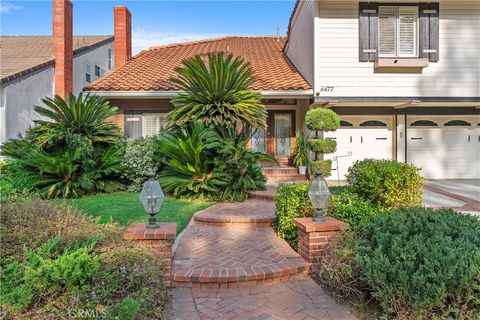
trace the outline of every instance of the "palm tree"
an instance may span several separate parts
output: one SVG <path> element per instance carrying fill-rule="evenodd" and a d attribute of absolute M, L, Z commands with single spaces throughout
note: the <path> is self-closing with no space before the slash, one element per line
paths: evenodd
<path fill-rule="evenodd" d="M 34 110 L 46 119 L 33 121 L 38 125 L 33 129 L 38 145 L 43 146 L 48 143 L 56 144 L 60 141 L 64 140 L 69 135 L 79 135 L 88 139 L 91 143 L 112 144 L 118 142 L 121 135 L 117 126 L 113 123 L 108 121 L 108 118 L 116 114 L 117 108 L 109 105 L 109 102 L 102 97 L 95 95 L 83 95 L 81 92 L 76 98 L 72 93 L 66 100 L 57 95 L 53 98 L 47 97 L 41 100 L 46 106 L 35 106 Z"/>
<path fill-rule="evenodd" d="M 170 126 L 181 126 L 196 118 L 208 126 L 212 124 L 222 127 L 266 128 L 266 111 L 260 100 L 260 94 L 248 89 L 255 81 L 250 64 L 238 57 L 234 58 L 232 54 L 226 56 L 222 53 L 208 54 L 208 64 L 204 62 L 199 55 L 185 60 L 182 66 L 176 69 L 178 76 L 171 79 L 183 92 L 171 100 L 175 107 L 170 113 L 168 118 Z"/>

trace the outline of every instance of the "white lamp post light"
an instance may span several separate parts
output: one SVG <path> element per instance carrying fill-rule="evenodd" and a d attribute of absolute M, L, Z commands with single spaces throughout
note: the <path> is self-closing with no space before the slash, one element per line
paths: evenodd
<path fill-rule="evenodd" d="M 165 197 L 160 185 L 158 181 L 155 180 L 155 175 L 152 171 L 147 174 L 148 180 L 144 184 L 140 196 L 140 201 L 142 204 L 145 211 L 149 216 L 149 222 L 146 228 L 158 228 L 159 226 L 156 220 L 155 215 L 159 212 Z"/>

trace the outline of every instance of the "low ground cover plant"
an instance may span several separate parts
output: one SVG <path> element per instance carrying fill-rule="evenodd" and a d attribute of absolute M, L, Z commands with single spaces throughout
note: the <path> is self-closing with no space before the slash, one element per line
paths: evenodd
<path fill-rule="evenodd" d="M 423 180 L 419 173 L 417 168 L 412 165 L 391 160 L 384 160 L 366 159 L 355 163 L 350 167 L 346 176 L 347 181 L 355 193 L 371 201 L 376 204 L 389 208 L 406 207 L 421 206 L 422 202 L 423 186 Z"/>
<path fill-rule="evenodd" d="M 355 250 L 355 260 L 361 271 L 361 276 L 372 289 L 372 294 L 381 305 L 386 313 L 402 319 L 478 319 L 480 315 L 480 221 L 475 217 L 458 213 L 450 209 L 437 210 L 422 208 L 406 208 L 394 210 L 376 217 L 362 228 Z"/>
<path fill-rule="evenodd" d="M 57 205 L 51 201 L 34 198 L 21 199 L 9 198 L 2 201 L 2 218 L 0 222 L 0 229 L 2 233 L 0 251 L 0 276 L 2 285 L 0 289 L 0 304 L 3 315 L 8 318 L 48 319 L 57 318 L 74 318 L 85 312 L 107 318 L 135 319 L 139 318 L 160 319 L 169 300 L 169 293 L 162 283 L 160 271 L 162 267 L 158 256 L 121 239 L 122 230 L 111 224 L 101 225 L 70 207 Z"/>

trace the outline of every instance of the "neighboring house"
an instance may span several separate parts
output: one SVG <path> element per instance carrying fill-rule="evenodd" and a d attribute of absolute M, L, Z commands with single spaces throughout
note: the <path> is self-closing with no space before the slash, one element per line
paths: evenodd
<path fill-rule="evenodd" d="M 261 93 L 268 111 L 268 128 L 252 137 L 251 148 L 269 153 L 285 162 L 292 152 L 295 129 L 304 129 L 304 115 L 311 105 L 334 109 L 342 118 L 341 129 L 326 134 L 326 138 L 337 139 L 338 145 L 337 152 L 329 157 L 349 155 L 334 161 L 333 177 L 343 179 L 347 169 L 354 161 L 366 158 L 391 159 L 412 163 L 422 168 L 422 173 L 427 179 L 480 178 L 480 21 L 480 1 L 440 1 L 428 3 L 414 3 L 407 1 L 367 3 L 349 0 L 331 1 L 298 1 L 292 14 L 287 38 L 263 37 L 229 37 L 156 47 L 143 51 L 120 68 L 86 88 L 104 96 L 120 109 L 115 121 L 123 128 L 128 137 L 155 135 L 165 123 L 166 115 L 173 107 L 169 100 L 179 92 L 170 80 L 183 59 L 197 54 L 204 55 L 210 52 L 225 52 L 240 56 L 251 63 L 258 81 L 251 88 Z"/>
<path fill-rule="evenodd" d="M 54 0 L 54 13 L 53 36 L 0 36 L 0 76 L 1 80 L 0 95 L 1 102 L 0 111 L 0 144 L 25 132 L 39 116 L 32 107 L 41 104 L 41 99 L 47 96 L 52 97 L 55 93 L 64 96 L 71 92 L 78 94 L 83 88 L 111 71 L 114 67 L 114 37 L 110 35 L 100 36 L 72 36 L 72 6 L 70 1 L 60 0 Z"/>

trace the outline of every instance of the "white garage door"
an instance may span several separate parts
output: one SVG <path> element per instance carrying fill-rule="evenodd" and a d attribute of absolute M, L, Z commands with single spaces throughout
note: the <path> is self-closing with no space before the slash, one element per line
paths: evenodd
<path fill-rule="evenodd" d="M 341 128 L 333 132 L 328 132 L 324 134 L 327 139 L 335 139 L 337 142 L 337 151 L 332 154 L 325 155 L 325 159 L 335 159 L 337 156 L 337 161 L 332 161 L 332 175 L 329 179 L 337 179 L 344 180 L 348 169 L 355 161 L 367 158 L 382 159 L 392 159 L 393 145 L 392 136 L 392 117 L 388 116 L 361 116 L 342 116 Z"/>
<path fill-rule="evenodd" d="M 407 116 L 408 125 L 407 134 L 407 162 L 415 165 L 421 169 L 421 174 L 428 179 L 480 179 L 480 139 L 479 116 Z"/>

